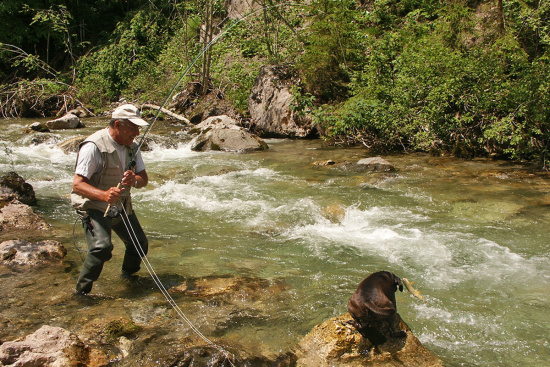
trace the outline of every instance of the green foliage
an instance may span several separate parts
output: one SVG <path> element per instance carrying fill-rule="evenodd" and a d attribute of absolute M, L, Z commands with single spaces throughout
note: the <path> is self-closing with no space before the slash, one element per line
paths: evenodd
<path fill-rule="evenodd" d="M 290 110 L 296 112 L 298 116 L 304 117 L 306 113 L 311 111 L 314 107 L 315 97 L 310 93 L 303 93 L 301 87 L 294 85 L 291 88 L 291 93 L 293 97 L 292 102 L 290 106 Z"/>
<path fill-rule="evenodd" d="M 375 37 L 367 36 L 365 46 L 369 51 L 361 70 L 353 73 L 350 85 L 354 97 L 329 109 L 324 108 L 316 117 L 329 138 L 336 143 L 347 144 L 361 143 L 375 150 L 398 150 L 447 151 L 464 156 L 494 155 L 515 158 L 531 158 L 546 154 L 549 140 L 550 96 L 548 92 L 548 53 L 533 60 L 524 47 L 511 32 L 498 36 L 484 25 L 480 26 L 473 11 L 462 2 L 453 2 L 441 9 L 438 20 L 429 24 L 422 22 L 403 22 L 399 28 L 384 32 Z M 539 34 L 544 35 L 542 26 Z"/>
<path fill-rule="evenodd" d="M 349 80 L 348 72 L 355 57 L 352 52 L 358 51 L 354 34 L 356 23 L 354 17 L 355 0 L 348 0 L 336 2 L 329 0 L 319 0 L 312 3 L 311 10 L 311 15 L 314 19 L 309 28 L 305 50 L 297 66 L 300 71 L 307 92 L 316 96 L 319 100 L 324 102 L 345 97 L 347 93 L 347 84 Z"/>
<path fill-rule="evenodd" d="M 159 76 L 159 71 L 155 66 L 166 39 L 166 30 L 163 24 L 163 19 L 144 10 L 136 13 L 128 21 L 119 23 L 113 35 L 113 42 L 103 48 L 80 59 L 78 67 L 78 80 L 77 84 L 80 88 L 79 95 L 84 99 L 90 101 L 94 104 L 100 105 L 119 98 L 125 90 L 133 95 L 137 95 L 151 87 Z"/>

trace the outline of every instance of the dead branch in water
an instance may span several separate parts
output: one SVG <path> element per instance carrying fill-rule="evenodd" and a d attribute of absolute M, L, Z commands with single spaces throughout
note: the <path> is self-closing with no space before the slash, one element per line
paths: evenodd
<path fill-rule="evenodd" d="M 165 114 L 180 121 L 182 121 L 186 123 L 187 124 L 191 124 L 189 120 L 186 118 L 182 116 L 168 110 L 164 108 L 159 108 L 161 107 L 156 105 L 145 103 L 140 107 L 144 108 L 156 110 L 159 110 Z"/>
<path fill-rule="evenodd" d="M 0 118 L 27 117 L 48 117 L 56 115 L 78 107 L 82 108 L 92 115 L 91 111 L 86 110 L 78 99 L 75 98 L 76 92 L 74 88 L 64 83 L 55 81 L 39 80 L 31 81 L 23 80 L 18 82 L 4 85 L 0 87 Z"/>

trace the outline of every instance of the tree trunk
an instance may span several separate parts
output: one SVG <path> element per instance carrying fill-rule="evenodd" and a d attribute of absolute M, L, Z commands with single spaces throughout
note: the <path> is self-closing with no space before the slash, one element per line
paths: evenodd
<path fill-rule="evenodd" d="M 206 48 L 212 40 L 213 30 L 213 7 L 212 0 L 206 0 L 205 12 L 204 21 L 205 27 L 203 41 L 203 47 Z M 210 73 L 211 55 L 211 51 L 209 47 L 203 54 L 202 60 L 203 62 L 202 67 L 202 71 L 201 94 L 203 95 L 207 94 L 210 84 Z"/>
<path fill-rule="evenodd" d="M 504 33 L 505 21 L 504 17 L 503 4 L 502 0 L 497 0 L 497 13 L 498 31 L 501 35 Z"/>

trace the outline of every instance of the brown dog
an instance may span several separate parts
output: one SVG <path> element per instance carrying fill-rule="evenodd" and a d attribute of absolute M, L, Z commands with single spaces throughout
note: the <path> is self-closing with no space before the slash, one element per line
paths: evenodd
<path fill-rule="evenodd" d="M 372 274 L 362 281 L 355 292 L 349 300 L 348 305 L 348 311 L 351 315 L 353 319 L 351 323 L 359 332 L 362 336 L 367 338 L 375 345 L 383 344 L 388 339 L 383 335 L 388 333 L 393 337 L 406 337 L 406 332 L 402 330 L 396 330 L 394 321 L 396 313 L 396 307 L 395 292 L 399 289 L 402 293 L 403 287 L 401 279 L 393 273 L 385 271 L 381 271 Z"/>

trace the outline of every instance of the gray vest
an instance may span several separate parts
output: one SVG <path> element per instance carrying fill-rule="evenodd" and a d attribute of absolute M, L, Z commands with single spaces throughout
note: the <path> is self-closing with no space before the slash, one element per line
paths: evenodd
<path fill-rule="evenodd" d="M 118 154 L 109 137 L 109 129 L 107 128 L 96 132 L 90 136 L 80 144 L 79 149 L 85 144 L 94 143 L 100 151 L 102 158 L 102 168 L 100 172 L 93 174 L 89 181 L 91 185 L 102 190 L 107 190 L 112 187 L 116 187 L 122 179 L 124 171 L 127 167 L 122 167 Z M 85 198 L 73 191 L 71 194 L 71 202 L 73 207 L 78 211 L 84 211 L 88 209 L 96 209 L 104 212 L 108 208 L 108 203 Z M 126 186 L 120 200 L 110 206 L 116 205 L 120 210 L 123 203 L 128 215 L 132 213 L 132 209 L 130 192 L 131 186 Z M 135 150 L 138 146 L 134 143 L 128 148 L 129 152 Z"/>

